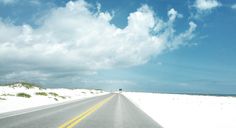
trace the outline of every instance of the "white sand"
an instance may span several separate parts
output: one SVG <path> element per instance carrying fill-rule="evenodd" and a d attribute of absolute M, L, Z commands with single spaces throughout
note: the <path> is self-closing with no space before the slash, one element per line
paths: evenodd
<path fill-rule="evenodd" d="M 126 93 L 122 93 L 157 122 L 165 128 L 236 128 L 236 97 L 227 97 L 205 96 L 182 95 L 176 94 L 169 94 L 147 93 Z"/>
<path fill-rule="evenodd" d="M 62 88 L 58 89 L 41 89 L 36 87 L 28 89 L 24 87 L 21 86 L 21 84 L 17 84 L 17 87 L 4 86 L 0 86 L 0 113 L 1 113 L 18 110 L 23 109 L 40 106 L 59 103 L 67 101 L 71 101 L 79 99 L 82 99 L 95 96 L 107 94 L 107 92 L 105 92 L 98 90 L 77 89 L 66 89 Z M 23 93 L 21 92 L 31 95 L 31 97 L 29 98 L 20 97 L 16 96 L 18 92 L 19 93 Z M 49 95 L 45 96 L 37 95 L 35 93 L 37 92 L 45 92 Z M 60 96 L 54 96 L 47 93 L 52 92 L 59 94 L 58 95 Z"/>

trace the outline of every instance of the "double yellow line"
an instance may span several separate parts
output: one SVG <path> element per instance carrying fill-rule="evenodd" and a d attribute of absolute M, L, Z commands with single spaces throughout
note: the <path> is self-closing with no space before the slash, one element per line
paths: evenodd
<path fill-rule="evenodd" d="M 75 117 L 70 120 L 69 120 L 63 124 L 58 127 L 59 128 L 72 128 L 79 123 L 88 116 L 90 115 L 97 110 L 112 98 L 114 95 L 111 96 L 103 100 L 87 110 L 81 114 Z"/>

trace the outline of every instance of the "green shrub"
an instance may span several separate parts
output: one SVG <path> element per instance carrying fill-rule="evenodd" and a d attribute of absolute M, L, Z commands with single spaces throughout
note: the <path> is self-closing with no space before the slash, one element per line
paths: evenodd
<path fill-rule="evenodd" d="M 35 87 L 35 84 L 24 82 L 20 83 L 22 84 L 22 86 L 26 87 L 28 89 Z"/>
<path fill-rule="evenodd" d="M 56 96 L 60 96 L 58 94 L 53 92 L 49 92 L 49 94 L 56 97 Z"/>
<path fill-rule="evenodd" d="M 4 98 L 0 97 L 0 100 L 7 100 Z"/>
<path fill-rule="evenodd" d="M 3 94 L 0 96 L 16 96 L 13 94 Z"/>
<path fill-rule="evenodd" d="M 60 98 L 65 99 L 67 98 L 64 96 L 59 96 Z"/>
<path fill-rule="evenodd" d="M 31 96 L 31 95 L 24 93 L 18 93 L 17 96 L 20 97 L 30 98 Z"/>
<path fill-rule="evenodd" d="M 38 95 L 45 96 L 49 95 L 45 92 L 36 92 L 35 94 Z"/>
<path fill-rule="evenodd" d="M 4 84 L 4 86 L 10 86 L 14 88 L 16 87 L 20 87 L 17 85 L 15 84 L 20 84 L 24 87 L 28 89 L 30 89 L 36 87 L 41 88 L 41 87 L 35 84 L 26 82 L 14 82 L 16 83 L 12 83 Z"/>

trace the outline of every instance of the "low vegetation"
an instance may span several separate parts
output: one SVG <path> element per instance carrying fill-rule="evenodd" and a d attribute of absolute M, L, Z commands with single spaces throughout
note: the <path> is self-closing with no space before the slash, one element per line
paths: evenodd
<path fill-rule="evenodd" d="M 16 82 L 14 83 L 2 84 L 2 86 L 10 86 L 14 88 L 17 87 L 19 87 L 19 83 L 22 87 L 28 88 L 26 89 L 30 89 L 36 87 L 40 88 L 40 86 L 36 84 L 27 82 Z"/>
<path fill-rule="evenodd" d="M 25 82 L 21 82 L 22 86 L 27 87 L 25 88 L 30 89 L 36 87 L 40 89 L 41 89 L 40 85 L 32 83 Z"/>
<path fill-rule="evenodd" d="M 60 98 L 65 99 L 67 98 L 64 96 L 59 96 Z"/>
<path fill-rule="evenodd" d="M 6 100 L 6 98 L 4 98 L 0 97 L 0 100 Z"/>
<path fill-rule="evenodd" d="M 21 82 L 22 86 L 26 87 L 28 89 L 36 87 L 36 85 L 31 83 L 23 82 Z"/>
<path fill-rule="evenodd" d="M 43 96 L 47 96 L 49 95 L 45 92 L 37 92 L 34 94 L 38 95 Z"/>
<path fill-rule="evenodd" d="M 49 94 L 55 97 L 59 96 L 57 93 L 53 92 L 49 92 Z"/>
<path fill-rule="evenodd" d="M 13 94 L 3 94 L 0 96 L 16 96 Z"/>
<path fill-rule="evenodd" d="M 18 98 L 19 97 L 30 98 L 32 96 L 26 93 L 17 93 Z"/>

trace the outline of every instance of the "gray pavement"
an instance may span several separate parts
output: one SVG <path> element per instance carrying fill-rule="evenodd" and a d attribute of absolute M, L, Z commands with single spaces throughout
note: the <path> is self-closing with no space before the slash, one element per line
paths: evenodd
<path fill-rule="evenodd" d="M 0 114 L 0 128 L 56 128 L 60 126 L 69 120 L 81 114 L 98 103 L 110 96 L 114 95 L 114 97 L 94 112 L 87 116 L 76 125 L 75 124 L 74 128 L 161 128 L 161 126 L 154 121 L 141 110 L 138 108 L 125 97 L 121 94 L 107 94 L 109 95 L 100 96 L 74 102 L 67 103 L 49 107 L 45 107 L 41 110 L 38 108 L 33 108 L 36 110 L 28 110 L 30 109 L 10 113 L 6 114 Z"/>

